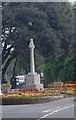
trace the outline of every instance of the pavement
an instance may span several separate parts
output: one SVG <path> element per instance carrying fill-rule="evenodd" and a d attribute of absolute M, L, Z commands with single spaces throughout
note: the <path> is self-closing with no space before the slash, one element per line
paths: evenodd
<path fill-rule="evenodd" d="M 75 104 L 74 101 L 74 97 L 67 97 L 69 98 L 58 99 L 60 100 L 55 100 L 50 102 L 39 104 L 34 104 L 18 105 L 12 105 L 2 106 L 2 118 L 35 118 L 35 120 L 41 120 L 45 118 L 74 118 L 75 114 L 74 113 Z"/>

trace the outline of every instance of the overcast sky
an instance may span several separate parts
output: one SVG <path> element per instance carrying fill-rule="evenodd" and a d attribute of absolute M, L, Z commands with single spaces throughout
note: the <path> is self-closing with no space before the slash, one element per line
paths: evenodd
<path fill-rule="evenodd" d="M 75 2 L 76 0 L 68 0 L 71 2 Z"/>
<path fill-rule="evenodd" d="M 65 2 L 66 1 L 75 2 L 76 0 L 0 0 L 3 2 Z"/>

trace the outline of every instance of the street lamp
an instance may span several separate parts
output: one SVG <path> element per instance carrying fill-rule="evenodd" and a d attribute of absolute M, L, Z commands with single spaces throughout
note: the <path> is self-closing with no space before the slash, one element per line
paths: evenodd
<path fill-rule="evenodd" d="M 41 83 L 43 83 L 43 81 L 44 73 L 42 71 L 40 74 L 41 79 Z"/>
<path fill-rule="evenodd" d="M 45 76 L 44 75 L 43 71 L 42 73 L 41 71 L 41 77 Z"/>

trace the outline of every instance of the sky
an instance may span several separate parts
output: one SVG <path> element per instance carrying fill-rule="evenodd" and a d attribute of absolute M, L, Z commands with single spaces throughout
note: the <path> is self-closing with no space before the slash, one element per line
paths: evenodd
<path fill-rule="evenodd" d="M 76 0 L 2 0 L 0 1 L 7 2 L 31 2 L 29 1 L 33 2 L 32 1 L 38 2 L 36 1 L 45 1 L 43 2 L 48 1 L 55 1 L 53 2 L 57 1 L 56 2 L 60 1 L 64 2 L 65 1 L 75 2 Z"/>
<path fill-rule="evenodd" d="M 68 0 L 71 2 L 75 2 L 76 0 Z"/>

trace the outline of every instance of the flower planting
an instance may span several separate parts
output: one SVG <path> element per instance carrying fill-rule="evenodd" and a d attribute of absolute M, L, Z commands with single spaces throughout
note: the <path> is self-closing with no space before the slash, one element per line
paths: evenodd
<path fill-rule="evenodd" d="M 2 93 L 4 94 L 0 95 L 0 101 L 2 97 L 2 105 L 7 105 L 11 104 L 9 105 L 18 104 L 28 104 L 33 103 L 31 104 L 40 103 L 49 102 L 49 101 L 63 98 L 65 94 L 66 95 L 76 95 L 76 84 L 69 83 L 71 84 L 66 83 L 62 85 L 60 86 L 61 85 L 57 86 L 53 87 L 55 86 L 53 86 L 49 88 L 39 88 L 41 89 L 33 88 L 24 88 L 14 89 L 4 90 L 6 89 L 2 90 Z M 58 97 L 53 97 L 56 96 Z"/>
<path fill-rule="evenodd" d="M 22 98 L 20 97 L 25 98 L 31 98 L 35 97 L 33 98 L 37 97 L 36 98 L 40 97 L 49 96 L 57 96 L 63 94 L 72 95 L 76 95 L 76 84 L 68 83 L 66 83 L 60 86 L 54 86 L 56 87 L 53 86 L 49 88 L 39 88 L 41 89 L 33 88 L 21 88 L 17 89 L 3 90 L 2 93 L 4 94 L 1 95 L 3 99 L 4 98 L 16 98 L 14 97 L 18 98 Z"/>
<path fill-rule="evenodd" d="M 15 97 L 25 97 L 26 98 L 37 97 L 50 96 L 59 95 L 59 93 L 54 89 L 41 89 L 39 90 L 35 88 L 35 89 L 30 88 L 28 89 L 19 89 L 7 90 L 3 92 L 2 98 Z M 56 91 L 56 92 L 55 93 L 55 91 Z"/>

